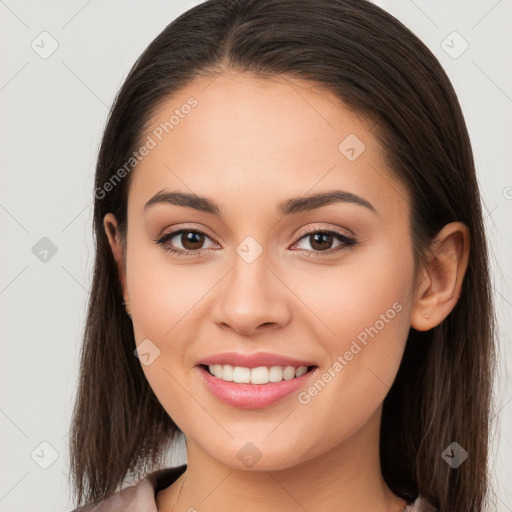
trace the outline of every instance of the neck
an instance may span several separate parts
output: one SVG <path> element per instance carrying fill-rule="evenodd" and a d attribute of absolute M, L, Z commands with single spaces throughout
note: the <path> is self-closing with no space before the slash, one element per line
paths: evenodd
<path fill-rule="evenodd" d="M 303 454 L 300 462 L 284 469 L 270 470 L 257 470 L 257 462 L 251 470 L 234 469 L 209 456 L 197 443 L 187 439 L 187 470 L 177 481 L 157 495 L 157 507 L 159 512 L 183 512 L 197 510 L 204 512 L 214 512 L 220 510 L 227 512 L 236 511 L 294 512 L 301 510 L 312 512 L 361 512 L 371 510 L 377 512 L 402 512 L 406 504 L 404 500 L 395 496 L 385 483 L 380 470 L 379 449 L 380 410 L 350 438 L 319 456 L 309 459 Z"/>

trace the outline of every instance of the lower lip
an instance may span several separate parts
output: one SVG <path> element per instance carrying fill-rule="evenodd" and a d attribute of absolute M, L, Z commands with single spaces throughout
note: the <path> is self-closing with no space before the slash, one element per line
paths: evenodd
<path fill-rule="evenodd" d="M 247 409 L 259 409 L 272 405 L 287 396 L 297 391 L 307 383 L 317 371 L 318 367 L 313 368 L 312 370 L 299 377 L 274 383 L 270 382 L 262 385 L 228 382 L 213 376 L 202 366 L 198 366 L 201 376 L 210 392 L 215 395 L 218 399 L 227 404 L 235 407 Z"/>

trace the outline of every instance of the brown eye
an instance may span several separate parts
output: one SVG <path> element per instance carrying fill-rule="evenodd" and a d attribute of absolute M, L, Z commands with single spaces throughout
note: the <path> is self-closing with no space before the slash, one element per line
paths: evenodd
<path fill-rule="evenodd" d="M 326 256 L 347 249 L 356 245 L 357 241 L 353 238 L 343 233 L 315 228 L 308 231 L 294 244 L 298 249 L 305 250 L 315 257 L 326 255 Z M 311 248 L 301 247 L 300 245 L 304 239 L 307 242 Z M 336 240 L 339 242 L 333 249 L 332 247 Z"/>
<path fill-rule="evenodd" d="M 164 235 L 159 239 L 154 241 L 158 244 L 163 247 L 164 250 L 181 255 L 187 255 L 200 253 L 207 248 L 203 247 L 203 246 L 207 240 L 212 240 L 203 232 L 198 230 L 186 229 L 180 229 L 168 233 Z"/>
<path fill-rule="evenodd" d="M 200 249 L 202 244 L 204 243 L 205 235 L 202 233 L 190 231 L 183 231 L 181 234 L 180 241 L 185 250 L 195 250 Z"/>
<path fill-rule="evenodd" d="M 357 245 L 357 241 L 353 238 L 343 233 L 335 231 L 316 229 L 311 229 L 294 244 L 300 249 L 305 250 L 313 256 L 317 257 L 325 255 L 327 256 Z M 213 240 L 205 233 L 199 230 L 193 229 L 179 229 L 168 233 L 155 241 L 158 245 L 162 246 L 164 250 L 183 256 L 200 254 L 209 248 L 204 246 L 205 242 Z M 311 248 L 304 248 L 299 246 L 302 240 L 307 240 Z M 333 244 L 337 239 L 339 243 L 332 249 Z"/>
<path fill-rule="evenodd" d="M 335 238 L 331 235 L 326 233 L 317 233 L 309 236 L 311 247 L 315 250 L 320 250 L 329 249 L 333 242 Z"/>

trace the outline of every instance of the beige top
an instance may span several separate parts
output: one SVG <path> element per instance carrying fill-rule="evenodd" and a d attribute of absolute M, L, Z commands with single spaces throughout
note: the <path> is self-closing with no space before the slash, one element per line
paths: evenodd
<path fill-rule="evenodd" d="M 133 485 L 122 489 L 112 496 L 95 503 L 88 504 L 75 509 L 71 512 L 154 512 L 158 512 L 156 504 L 156 496 L 158 492 L 172 484 L 186 470 L 187 464 L 178 467 L 161 469 L 150 474 L 145 478 Z M 414 502 L 407 505 L 403 512 L 436 512 L 436 509 L 429 504 L 420 496 Z"/>

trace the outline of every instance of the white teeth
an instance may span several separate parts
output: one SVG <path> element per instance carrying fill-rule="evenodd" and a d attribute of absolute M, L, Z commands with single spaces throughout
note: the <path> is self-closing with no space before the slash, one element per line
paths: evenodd
<path fill-rule="evenodd" d="M 286 380 L 290 380 L 294 378 L 295 376 L 295 368 L 289 366 L 285 368 L 283 372 L 283 378 Z"/>
<path fill-rule="evenodd" d="M 219 375 L 219 378 L 222 378 L 223 376 L 223 370 L 222 365 L 218 364 L 217 364 L 215 365 L 214 366 L 214 371 L 215 375 Z"/>
<path fill-rule="evenodd" d="M 270 382 L 279 382 L 284 379 L 283 378 L 283 374 L 282 367 L 278 366 L 275 366 L 270 368 L 269 374 L 269 378 Z"/>
<path fill-rule="evenodd" d="M 267 367 L 259 367 L 251 369 L 250 375 L 250 379 L 251 383 L 256 384 L 265 384 L 269 382 L 269 371 Z"/>
<path fill-rule="evenodd" d="M 233 381 L 237 383 L 249 383 L 251 378 L 251 371 L 249 368 L 239 367 L 234 367 L 233 374 Z M 219 377 L 222 378 L 222 376 Z"/>
<path fill-rule="evenodd" d="M 291 366 L 280 366 L 248 368 L 229 365 L 224 365 L 217 364 L 208 366 L 210 373 L 222 380 L 239 383 L 266 384 L 270 382 L 279 382 L 283 380 L 289 380 L 303 375 L 308 371 L 306 366 L 296 368 Z"/>
<path fill-rule="evenodd" d="M 299 377 L 304 374 L 307 373 L 307 367 L 304 366 L 302 367 L 297 368 L 296 373 L 295 371 L 295 376 L 298 377 Z"/>
<path fill-rule="evenodd" d="M 234 370 L 233 366 L 229 365 L 219 365 L 222 369 L 222 379 L 226 381 L 233 381 L 233 370 Z M 217 375 L 217 372 L 215 372 L 215 375 Z"/>

